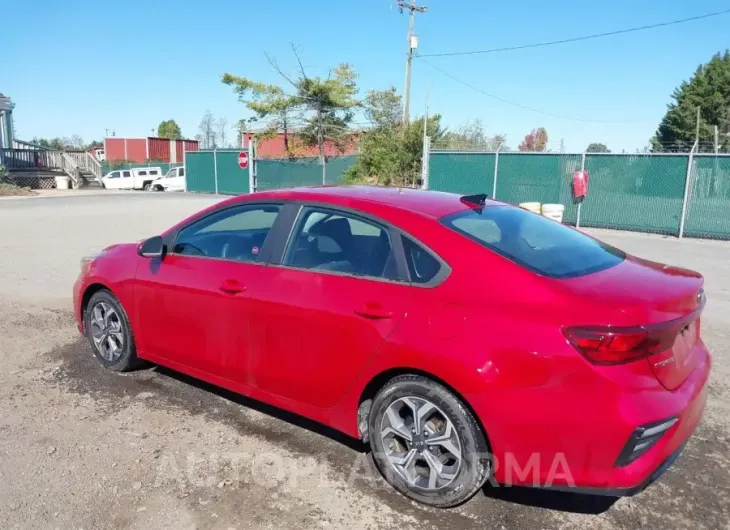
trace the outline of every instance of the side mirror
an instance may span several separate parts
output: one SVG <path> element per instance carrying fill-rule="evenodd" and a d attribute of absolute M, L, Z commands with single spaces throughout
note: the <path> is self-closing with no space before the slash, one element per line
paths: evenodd
<path fill-rule="evenodd" d="M 164 250 L 164 245 L 162 237 L 158 236 L 154 236 L 142 242 L 138 247 L 138 254 L 143 257 L 148 258 L 162 257 Z"/>

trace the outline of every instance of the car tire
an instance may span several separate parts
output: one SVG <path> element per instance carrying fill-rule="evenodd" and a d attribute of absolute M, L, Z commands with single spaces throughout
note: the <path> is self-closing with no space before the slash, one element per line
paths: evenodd
<path fill-rule="evenodd" d="M 109 290 L 101 290 L 92 295 L 84 311 L 84 328 L 95 356 L 103 366 L 115 371 L 124 372 L 141 367 L 145 364 L 137 357 L 134 339 L 126 312 L 117 298 Z"/>
<path fill-rule="evenodd" d="M 150 183 L 146 183 L 145 185 L 144 183 L 143 190 L 146 191 L 150 191 L 151 187 L 151 185 Z"/>
<path fill-rule="evenodd" d="M 375 396 L 368 420 L 369 440 L 375 463 L 386 480 L 397 490 L 408 498 L 435 508 L 449 508 L 466 502 L 484 485 L 492 470 L 488 443 L 479 425 L 471 412 L 458 397 L 442 385 L 419 375 L 401 375 L 390 380 Z M 423 416 L 419 426 L 420 433 L 414 433 L 416 413 Z M 411 441 L 405 438 L 410 430 Z"/>

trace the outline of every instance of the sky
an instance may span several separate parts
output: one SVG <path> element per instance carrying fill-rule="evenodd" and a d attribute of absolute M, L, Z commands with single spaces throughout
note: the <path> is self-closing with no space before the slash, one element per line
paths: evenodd
<path fill-rule="evenodd" d="M 361 92 L 391 86 L 403 90 L 408 16 L 397 12 L 396 0 L 269 0 L 262 2 L 219 0 L 188 2 L 164 0 L 129 0 L 118 2 L 35 0 L 32 10 L 17 1 L 3 6 L 0 23 L 9 52 L 0 63 L 0 92 L 13 99 L 17 139 L 79 135 L 88 142 L 114 132 L 117 136 L 140 137 L 151 135 L 161 120 L 176 119 L 186 137 L 195 137 L 201 117 L 208 110 L 232 124 L 248 115 L 246 109 L 219 77 L 226 72 L 272 83 L 285 83 L 267 61 L 265 53 L 275 57 L 286 71 L 296 75 L 298 67 L 290 45 L 296 45 L 308 75 L 324 75 L 337 64 L 348 61 L 356 69 Z M 500 53 L 424 59 L 452 77 L 415 57 L 412 78 L 412 115 L 423 114 L 427 92 L 430 111 L 441 113 L 444 124 L 451 127 L 479 118 L 488 134 L 504 134 L 513 149 L 532 128 L 546 127 L 550 149 L 580 152 L 591 142 L 603 142 L 614 152 L 632 152 L 648 143 L 664 113 L 673 89 L 716 53 L 730 47 L 730 14 L 688 23 L 588 41 Z M 429 9 L 415 18 L 420 54 L 488 49 L 575 37 L 679 19 L 727 9 L 727 0 L 615 0 L 608 2 L 522 0 L 518 2 L 483 0 L 418 0 Z"/>

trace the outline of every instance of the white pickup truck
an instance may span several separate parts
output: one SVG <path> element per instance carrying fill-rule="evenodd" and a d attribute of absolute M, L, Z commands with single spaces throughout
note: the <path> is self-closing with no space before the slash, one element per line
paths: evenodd
<path fill-rule="evenodd" d="M 156 180 L 152 184 L 152 189 L 155 191 L 185 191 L 185 167 L 176 167 L 170 169 L 165 175 Z"/>
<path fill-rule="evenodd" d="M 152 189 L 152 183 L 161 177 L 162 172 L 160 167 L 143 167 L 141 168 L 136 168 L 117 170 L 111 171 L 102 177 L 103 186 L 108 189 L 126 189 L 143 190 L 147 191 Z"/>

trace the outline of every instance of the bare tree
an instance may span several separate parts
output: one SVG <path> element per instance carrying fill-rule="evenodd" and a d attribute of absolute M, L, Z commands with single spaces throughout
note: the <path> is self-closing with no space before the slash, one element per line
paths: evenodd
<path fill-rule="evenodd" d="M 215 129 L 218 143 L 219 147 L 224 148 L 230 147 L 228 140 L 228 121 L 224 116 L 219 116 L 215 123 Z"/>
<path fill-rule="evenodd" d="M 207 110 L 200 121 L 199 128 L 199 134 L 197 135 L 201 144 L 200 148 L 207 149 L 213 149 L 217 147 L 216 138 L 216 120 L 210 110 Z"/>

